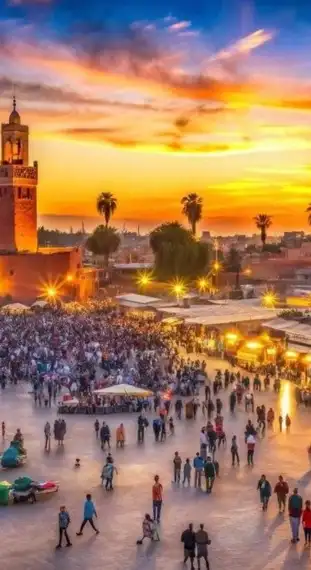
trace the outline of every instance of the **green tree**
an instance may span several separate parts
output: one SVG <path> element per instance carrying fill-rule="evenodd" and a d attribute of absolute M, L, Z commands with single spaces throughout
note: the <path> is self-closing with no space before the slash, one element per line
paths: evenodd
<path fill-rule="evenodd" d="M 117 207 L 117 200 L 112 193 L 108 192 L 103 192 L 98 195 L 97 200 L 97 210 L 99 214 L 104 216 L 106 228 L 108 226 L 111 218 L 115 211 Z"/>
<path fill-rule="evenodd" d="M 242 258 L 240 252 L 236 249 L 232 247 L 229 251 L 226 257 L 225 262 L 225 269 L 229 272 L 235 273 L 235 286 L 236 290 L 240 289 L 240 276 L 242 265 Z"/>
<path fill-rule="evenodd" d="M 202 219 L 203 202 L 202 198 L 195 193 L 189 193 L 188 195 L 183 197 L 181 201 L 182 207 L 182 213 L 186 216 L 191 227 L 192 234 L 195 236 L 196 234 L 196 225 Z"/>
<path fill-rule="evenodd" d="M 254 217 L 254 220 L 257 228 L 259 229 L 261 234 L 262 247 L 263 249 L 266 243 L 267 234 L 267 230 L 272 224 L 272 217 L 266 214 L 258 214 L 258 215 Z"/>
<path fill-rule="evenodd" d="M 210 247 L 206 243 L 197 242 L 191 232 L 187 230 L 177 222 L 172 222 L 161 225 L 151 232 L 150 237 L 150 245 L 155 256 L 155 271 L 158 277 L 162 279 L 170 279 L 176 277 L 192 278 L 203 274 L 207 269 L 210 259 Z"/>
<path fill-rule="evenodd" d="M 108 267 L 109 261 L 109 257 L 111 254 L 116 252 L 119 247 L 120 243 L 120 237 L 115 228 L 109 227 L 103 225 L 99 225 L 89 237 L 87 240 L 86 245 L 87 249 L 92 252 L 95 256 L 104 257 L 106 267 Z"/>

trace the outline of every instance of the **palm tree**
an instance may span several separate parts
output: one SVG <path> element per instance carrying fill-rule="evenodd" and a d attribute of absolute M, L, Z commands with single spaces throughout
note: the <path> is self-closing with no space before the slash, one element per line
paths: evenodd
<path fill-rule="evenodd" d="M 272 217 L 266 214 L 258 214 L 258 215 L 254 217 L 254 220 L 257 228 L 261 231 L 261 235 L 262 246 L 263 250 L 266 242 L 267 234 L 267 229 L 271 226 L 272 222 Z"/>
<path fill-rule="evenodd" d="M 108 267 L 109 261 L 109 257 L 111 254 L 116 252 L 119 247 L 121 240 L 116 228 L 108 227 L 100 224 L 88 238 L 86 242 L 86 248 L 94 254 L 95 256 L 104 257 L 106 267 Z"/>
<path fill-rule="evenodd" d="M 195 193 L 191 193 L 181 199 L 181 203 L 183 207 L 181 212 L 186 216 L 191 227 L 191 230 L 194 236 L 196 235 L 196 225 L 202 219 L 203 202 L 202 198 Z"/>
<path fill-rule="evenodd" d="M 105 220 L 106 227 L 108 227 L 111 218 L 113 214 L 117 207 L 117 200 L 112 193 L 108 192 L 103 192 L 98 195 L 97 200 L 97 210 L 99 214 L 104 216 Z"/>
<path fill-rule="evenodd" d="M 241 255 L 239 251 L 233 247 L 229 250 L 229 251 L 225 261 L 226 270 L 229 272 L 235 273 L 235 289 L 238 290 L 240 289 L 240 275 L 241 271 L 242 261 Z"/>
<path fill-rule="evenodd" d="M 311 224 L 311 204 L 310 202 L 306 210 L 306 211 L 308 214 L 308 222 L 310 226 Z"/>

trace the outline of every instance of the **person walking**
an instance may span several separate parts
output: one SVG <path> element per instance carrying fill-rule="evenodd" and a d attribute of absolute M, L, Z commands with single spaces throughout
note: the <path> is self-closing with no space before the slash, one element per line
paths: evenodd
<path fill-rule="evenodd" d="M 302 517 L 302 524 L 304 529 L 305 539 L 305 546 L 310 546 L 311 544 L 311 504 L 309 499 L 305 503 L 305 509 L 303 510 Z"/>
<path fill-rule="evenodd" d="M 205 427 L 204 426 L 201 430 L 200 435 L 200 455 L 205 461 L 206 459 L 207 453 L 207 449 L 208 443 L 206 434 L 205 429 Z"/>
<path fill-rule="evenodd" d="M 100 427 L 99 421 L 97 418 L 94 423 L 94 432 L 95 430 L 96 439 L 100 438 L 99 437 L 99 433 Z"/>
<path fill-rule="evenodd" d="M 175 412 L 178 419 L 181 420 L 181 415 L 183 407 L 183 403 L 181 399 L 179 397 L 176 401 L 175 406 Z"/>
<path fill-rule="evenodd" d="M 290 430 L 291 423 L 291 419 L 289 415 L 287 413 L 285 419 L 285 424 L 287 432 Z"/>
<path fill-rule="evenodd" d="M 295 543 L 299 541 L 299 530 L 301 517 L 302 513 L 303 501 L 302 497 L 298 493 L 298 489 L 294 487 L 293 494 L 289 497 L 288 506 L 289 516 L 292 535 L 291 543 Z"/>
<path fill-rule="evenodd" d="M 68 535 L 67 529 L 71 521 L 70 522 L 70 517 L 68 511 L 67 511 L 65 506 L 61 506 L 60 511 L 58 516 L 59 528 L 59 541 L 56 547 L 57 549 L 62 547 L 62 543 L 63 535 L 65 536 L 66 542 L 66 546 L 68 547 L 72 546 L 72 544 Z"/>
<path fill-rule="evenodd" d="M 123 448 L 125 443 L 125 431 L 123 423 L 122 423 L 117 427 L 116 432 L 116 447 L 120 447 Z"/>
<path fill-rule="evenodd" d="M 268 410 L 267 417 L 268 428 L 272 429 L 273 427 L 273 423 L 275 418 L 275 414 L 273 409 L 271 408 Z"/>
<path fill-rule="evenodd" d="M 204 461 L 203 459 L 197 451 L 195 459 L 193 461 L 193 466 L 195 470 L 195 476 L 194 485 L 196 489 L 198 487 L 201 488 L 201 480 L 204 467 Z"/>
<path fill-rule="evenodd" d="M 207 546 L 211 544 L 208 534 L 204 529 L 204 524 L 200 524 L 200 528 L 199 529 L 195 534 L 195 538 L 197 550 L 197 556 L 198 570 L 200 570 L 200 562 L 201 558 L 203 558 L 205 562 L 206 566 L 206 569 L 209 570 L 208 551 Z"/>
<path fill-rule="evenodd" d="M 137 442 L 140 443 L 144 443 L 145 429 L 146 428 L 148 427 L 149 423 L 147 419 L 144 415 L 144 412 L 142 412 L 139 416 L 137 420 Z"/>
<path fill-rule="evenodd" d="M 114 465 L 112 460 L 107 458 L 107 460 L 106 464 L 103 469 L 102 474 L 102 481 L 106 480 L 105 487 L 106 490 L 113 490 L 113 481 L 114 473 L 118 474 L 117 468 Z"/>
<path fill-rule="evenodd" d="M 160 523 L 160 519 L 163 499 L 163 487 L 159 480 L 159 476 L 157 474 L 154 478 L 154 484 L 152 488 L 153 511 L 153 520 L 157 522 L 158 523 Z"/>
<path fill-rule="evenodd" d="M 260 495 L 260 499 L 262 506 L 262 510 L 265 511 L 267 510 L 269 501 L 271 494 L 271 486 L 265 475 L 263 474 L 258 482 L 257 486 L 257 490 L 259 490 Z"/>
<path fill-rule="evenodd" d="M 184 531 L 183 532 L 181 536 L 181 541 L 184 545 L 184 560 L 183 562 L 185 565 L 189 558 L 190 558 L 191 566 L 191 570 L 194 570 L 195 547 L 196 543 L 196 538 L 195 534 L 193 530 L 193 525 L 194 524 L 190 523 L 188 528 Z"/>
<path fill-rule="evenodd" d="M 280 432 L 282 432 L 283 422 L 283 418 L 281 414 L 279 416 L 279 421 L 278 419 L 279 423 L 279 428 Z"/>
<path fill-rule="evenodd" d="M 183 472 L 183 487 L 187 481 L 188 485 L 189 488 L 191 484 L 191 473 L 192 469 L 191 465 L 190 460 L 191 459 L 187 458 L 184 465 Z"/>
<path fill-rule="evenodd" d="M 204 470 L 206 482 L 206 491 L 207 493 L 211 493 L 212 491 L 216 476 L 218 475 L 219 467 L 218 462 L 214 460 L 213 462 L 212 459 L 209 455 L 204 465 Z"/>
<path fill-rule="evenodd" d="M 286 504 L 286 498 L 289 491 L 288 483 L 284 480 L 282 476 L 280 474 L 278 482 L 275 486 L 274 490 L 275 494 L 276 492 L 279 509 L 279 513 L 283 513 L 285 512 Z"/>
<path fill-rule="evenodd" d="M 111 447 L 110 444 L 110 437 L 111 439 L 110 429 L 108 425 L 107 425 L 104 421 L 100 430 L 101 449 L 104 450 L 107 443 L 108 447 L 109 451 Z"/>
<path fill-rule="evenodd" d="M 97 518 L 97 514 L 94 503 L 93 503 L 91 494 L 87 494 L 86 499 L 84 505 L 84 512 L 83 519 L 79 532 L 76 532 L 77 536 L 82 536 L 84 527 L 88 522 L 96 533 L 97 534 L 99 534 L 99 530 L 95 527 L 93 520 L 93 517 Z"/>
<path fill-rule="evenodd" d="M 250 434 L 247 438 L 246 440 L 247 448 L 247 462 L 249 466 L 253 466 L 254 465 L 253 460 L 255 448 L 255 445 L 256 441 L 254 435 Z"/>
<path fill-rule="evenodd" d="M 238 450 L 237 440 L 237 436 L 235 434 L 232 438 L 231 447 L 232 465 L 233 466 L 235 466 L 235 461 L 237 461 L 237 465 L 239 466 L 240 464 L 240 460 Z"/>
<path fill-rule="evenodd" d="M 182 462 L 182 460 L 178 452 L 177 450 L 174 455 L 173 461 L 174 471 L 174 483 L 180 484 Z"/>
<path fill-rule="evenodd" d="M 51 427 L 49 422 L 47 421 L 44 427 L 45 443 L 45 451 L 50 451 L 51 441 Z"/>
<path fill-rule="evenodd" d="M 142 527 L 143 535 L 141 539 L 138 539 L 136 543 L 140 545 L 142 544 L 144 539 L 148 538 L 152 541 L 159 541 L 160 539 L 156 526 L 154 522 L 149 514 L 145 514 L 144 521 L 143 519 Z"/>

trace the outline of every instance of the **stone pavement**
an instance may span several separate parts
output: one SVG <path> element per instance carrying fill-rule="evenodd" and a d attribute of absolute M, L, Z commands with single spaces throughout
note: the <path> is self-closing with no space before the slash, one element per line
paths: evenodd
<path fill-rule="evenodd" d="M 310 412 L 304 409 L 296 411 L 290 385 L 285 382 L 279 399 L 272 392 L 256 397 L 256 403 L 264 403 L 291 415 L 293 419 L 291 433 L 278 433 L 277 429 L 258 444 L 255 453 L 255 465 L 252 470 L 245 465 L 245 448 L 243 436 L 247 415 L 241 408 L 233 418 L 228 415 L 228 394 L 221 396 L 225 404 L 225 427 L 229 443 L 234 433 L 238 435 L 241 459 L 241 468 L 231 468 L 229 448 L 218 454 L 221 471 L 212 495 L 193 489 L 176 488 L 171 482 L 173 453 L 178 450 L 183 458 L 192 458 L 199 447 L 199 431 L 203 423 L 200 412 L 196 421 L 176 421 L 176 435 L 168 438 L 165 443 L 155 443 L 150 425 L 144 446 L 137 446 L 135 415 L 107 416 L 113 434 L 117 424 L 123 421 L 126 427 L 127 443 L 125 450 L 112 450 L 119 471 L 113 493 L 106 493 L 100 485 L 100 476 L 104 455 L 95 439 L 93 431 L 94 417 L 80 416 L 67 416 L 67 433 L 64 449 L 58 449 L 53 440 L 51 452 L 47 455 L 43 450 L 43 428 L 47 418 L 52 423 L 55 417 L 55 410 L 35 409 L 26 389 L 9 387 L 0 397 L 0 421 L 5 420 L 10 434 L 18 427 L 22 429 L 29 458 L 28 465 L 21 470 L 1 472 L 3 479 L 12 479 L 19 475 L 28 474 L 38 479 L 54 478 L 60 481 L 60 489 L 58 494 L 43 498 L 35 505 L 23 504 L 0 508 L 1 570 L 101 570 L 105 568 L 112 570 L 143 570 L 182 569 L 182 549 L 179 536 L 190 521 L 196 526 L 204 522 L 212 540 L 210 551 L 211 569 L 284 570 L 305 569 L 310 563 L 310 550 L 303 549 L 303 536 L 298 546 L 291 546 L 288 517 L 278 514 L 275 496 L 271 500 L 268 513 L 261 513 L 256 485 L 260 475 L 265 473 L 273 486 L 281 472 L 292 487 L 297 484 L 304 499 L 311 498 L 311 473 L 306 450 L 311 441 Z M 164 488 L 163 518 L 161 524 L 161 542 L 137 547 L 136 540 L 141 534 L 141 524 L 144 513 L 151 512 L 151 488 L 156 472 L 160 475 Z M 101 533 L 96 538 L 91 528 L 86 527 L 83 537 L 74 536 L 81 522 L 83 501 L 86 492 L 92 492 L 98 511 L 98 523 Z M 73 543 L 73 548 L 55 552 L 58 509 L 65 503 L 71 515 L 70 533 Z M 81 470 L 76 472 L 73 467 L 76 456 L 81 458 Z M 210 370 L 219 367 L 219 363 L 209 361 Z"/>

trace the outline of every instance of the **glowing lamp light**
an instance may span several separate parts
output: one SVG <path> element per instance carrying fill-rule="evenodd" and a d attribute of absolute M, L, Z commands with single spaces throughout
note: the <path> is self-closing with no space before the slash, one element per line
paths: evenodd
<path fill-rule="evenodd" d="M 57 292 L 56 293 L 56 289 L 52 287 L 48 287 L 47 290 L 47 295 L 49 298 L 53 298 L 55 297 Z"/>
<path fill-rule="evenodd" d="M 72 282 L 73 280 L 73 276 L 70 274 L 69 273 L 66 277 L 66 281 L 68 282 Z"/>
<path fill-rule="evenodd" d="M 220 270 L 221 266 L 219 262 L 217 261 L 216 261 L 213 266 L 213 269 L 217 272 Z"/>
<path fill-rule="evenodd" d="M 151 283 L 152 279 L 151 273 L 143 272 L 138 275 L 137 282 L 140 287 L 146 287 Z"/>
<path fill-rule="evenodd" d="M 251 350 L 257 350 L 261 348 L 262 348 L 262 346 L 259 342 L 253 341 L 251 341 L 246 344 L 246 347 Z"/>
<path fill-rule="evenodd" d="M 139 282 L 141 285 L 145 286 L 149 284 L 150 282 L 150 278 L 146 275 L 144 275 L 140 277 Z"/>
<path fill-rule="evenodd" d="M 311 354 L 307 355 L 304 359 L 304 362 L 307 363 L 311 363 Z"/>
<path fill-rule="evenodd" d="M 276 353 L 276 349 L 273 347 L 269 348 L 267 350 L 267 355 L 272 356 L 274 356 Z"/>
<path fill-rule="evenodd" d="M 243 272 L 245 276 L 249 276 L 253 273 L 252 272 L 251 268 L 245 268 Z"/>
<path fill-rule="evenodd" d="M 230 333 L 230 332 L 225 335 L 227 341 L 232 342 L 230 343 L 235 343 L 237 341 L 238 337 L 239 336 L 235 333 Z"/>
<path fill-rule="evenodd" d="M 269 334 L 266 332 L 265 332 L 261 335 L 261 339 L 266 342 L 269 342 L 271 340 Z"/>
<path fill-rule="evenodd" d="M 171 289 L 173 293 L 177 298 L 178 299 L 186 294 L 186 287 L 183 281 L 177 280 L 172 284 Z"/>
<path fill-rule="evenodd" d="M 212 349 L 211 350 L 215 349 L 216 344 L 214 339 L 209 339 L 207 343 L 207 344 L 208 349 Z"/>
<path fill-rule="evenodd" d="M 183 286 L 180 284 L 176 284 L 174 287 L 174 291 L 176 294 L 177 295 L 181 295 L 183 290 Z"/>
<path fill-rule="evenodd" d="M 262 304 L 267 308 L 274 308 L 276 304 L 277 300 L 277 296 L 275 292 L 273 291 L 266 291 L 262 297 Z"/>
<path fill-rule="evenodd" d="M 296 359 L 298 355 L 297 352 L 288 350 L 287 352 L 286 350 L 285 356 L 286 358 L 291 359 Z"/>
<path fill-rule="evenodd" d="M 200 278 L 198 281 L 198 287 L 200 291 L 205 291 L 208 285 L 208 280 L 204 278 Z"/>

